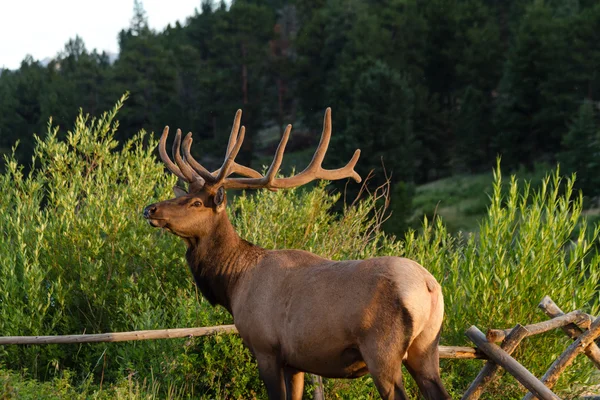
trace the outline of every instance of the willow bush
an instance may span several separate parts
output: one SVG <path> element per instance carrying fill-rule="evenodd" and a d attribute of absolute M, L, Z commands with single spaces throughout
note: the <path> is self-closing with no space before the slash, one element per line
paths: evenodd
<path fill-rule="evenodd" d="M 548 295 L 565 311 L 581 309 L 598 316 L 599 308 L 600 257 L 597 250 L 600 226 L 590 227 L 582 216 L 582 195 L 573 193 L 575 177 L 561 178 L 558 170 L 546 176 L 536 190 L 532 190 L 530 183 L 518 181 L 514 176 L 504 185 L 499 164 L 494 172 L 494 184 L 486 217 L 481 221 L 476 235 L 454 237 L 448 234 L 440 219 L 431 224 L 425 219 L 422 233 L 410 232 L 404 240 L 404 255 L 422 263 L 442 282 L 445 300 L 446 317 L 442 338 L 443 342 L 456 344 L 464 341 L 464 332 L 471 324 L 481 328 L 509 328 L 519 323 L 524 325 L 548 319 L 536 306 L 544 296 Z M 515 353 L 515 357 L 537 376 L 542 376 L 553 360 L 568 346 L 569 342 L 561 331 L 525 339 Z M 586 385 L 592 383 L 592 364 L 582 356 L 561 378 L 557 386 L 564 396 L 574 395 Z M 498 398 L 520 398 L 522 394 L 514 379 L 508 377 L 498 389 Z M 467 370 L 474 375 L 480 364 L 462 362 L 463 371 L 453 371 L 452 377 L 459 382 Z M 453 369 L 446 361 L 443 366 Z"/>
<path fill-rule="evenodd" d="M 50 124 L 45 138 L 37 138 L 32 167 L 26 176 L 13 157 L 7 157 L 5 172 L 0 178 L 0 329 L 1 335 L 54 335 L 216 325 L 233 322 L 223 309 L 210 307 L 197 291 L 184 260 L 184 244 L 174 236 L 149 227 L 140 214 L 144 205 L 170 197 L 175 180 L 155 157 L 156 139 L 142 132 L 121 146 L 113 139 L 118 126 L 115 117 L 123 101 L 97 119 L 81 114 L 70 131 L 64 132 Z M 513 178 L 506 186 L 497 167 L 490 207 L 477 235 L 458 237 L 448 234 L 441 220 L 425 221 L 422 232 L 411 232 L 401 241 L 381 232 L 382 214 L 380 192 L 333 212 L 340 195 L 329 193 L 323 183 L 309 189 L 245 192 L 231 198 L 229 212 L 241 236 L 265 248 L 301 248 L 335 259 L 396 255 L 414 258 L 428 268 L 444 286 L 446 309 L 442 345 L 468 345 L 463 333 L 469 325 L 504 328 L 545 319 L 535 306 L 544 295 L 549 295 L 565 310 L 580 308 L 598 314 L 599 257 L 591 247 L 598 237 L 598 227 L 589 233 L 581 217 L 581 197 L 573 194 L 573 179 L 562 180 L 557 172 L 550 175 L 536 192 Z M 0 398 L 266 398 L 254 360 L 235 334 L 214 337 L 103 344 L 0 347 Z M 548 334 L 539 339 L 526 339 L 516 357 L 539 376 L 569 342 L 562 334 Z M 442 377 L 454 397 L 460 396 L 482 365 L 477 361 L 447 361 L 442 364 Z M 325 380 L 329 396 L 348 399 L 373 398 L 376 392 L 369 376 L 355 381 Z M 591 378 L 590 369 L 582 359 L 558 382 L 562 395 L 567 396 Z M 521 394 L 513 379 L 505 379 L 487 397 L 518 398 Z M 409 390 L 416 394 L 415 386 L 408 378 Z"/>

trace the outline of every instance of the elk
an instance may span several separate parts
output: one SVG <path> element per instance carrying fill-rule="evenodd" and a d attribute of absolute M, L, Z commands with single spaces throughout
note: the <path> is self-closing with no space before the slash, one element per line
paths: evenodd
<path fill-rule="evenodd" d="M 302 399 L 305 372 L 332 378 L 356 378 L 370 373 L 382 399 L 406 399 L 407 395 L 403 385 L 401 365 L 403 361 L 426 399 L 450 399 L 440 379 L 438 345 L 443 317 L 443 299 L 440 285 L 430 273 L 415 261 L 398 257 L 380 257 L 363 260 L 332 261 L 302 250 L 267 250 L 250 243 L 236 233 L 226 213 L 226 189 L 280 189 L 298 187 L 316 179 L 333 180 L 352 178 L 359 183 L 362 178 L 353 170 L 361 153 L 358 149 L 345 167 L 333 170 L 323 169 L 321 165 L 329 144 L 331 133 L 331 111 L 328 107 L 325 114 L 321 140 L 311 162 L 305 170 L 291 177 L 277 177 L 292 125 L 286 128 L 271 165 L 264 175 L 235 161 L 244 138 L 245 128 L 240 126 L 241 110 L 235 116 L 224 161 L 218 170 L 211 172 L 195 160 L 190 153 L 192 138 L 191 132 L 181 141 L 181 130 L 177 131 L 173 146 L 173 163 L 165 149 L 169 128 L 165 127 L 159 142 L 160 157 L 169 170 L 188 184 L 188 191 L 174 186 L 175 198 L 149 205 L 142 212 L 151 226 L 165 229 L 180 237 L 187 245 L 186 258 L 198 288 L 212 305 L 221 305 L 231 313 L 242 340 L 256 358 L 260 376 L 266 387 L 269 399 Z"/>

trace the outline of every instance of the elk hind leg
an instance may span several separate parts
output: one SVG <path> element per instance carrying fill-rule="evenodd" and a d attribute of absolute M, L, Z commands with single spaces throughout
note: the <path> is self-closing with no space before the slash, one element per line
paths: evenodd
<path fill-rule="evenodd" d="M 403 382 L 401 365 L 400 361 L 395 365 L 386 367 L 386 371 L 378 370 L 371 374 L 376 387 L 380 395 L 383 400 L 408 400 L 409 398 L 405 390 Z"/>
<path fill-rule="evenodd" d="M 374 343 L 372 346 L 364 346 L 367 348 L 361 348 L 361 353 L 378 391 L 383 400 L 407 400 L 408 397 L 404 387 L 402 373 L 402 360 L 405 350 L 396 351 L 392 351 L 384 346 L 370 351 L 369 347 L 377 347 Z"/>
<path fill-rule="evenodd" d="M 425 331 L 415 339 L 408 350 L 407 358 L 404 363 L 407 369 L 416 382 L 423 396 L 428 400 L 441 400 L 452 399 L 447 392 L 442 383 L 439 370 L 439 352 L 438 347 L 440 332 L 433 338 Z"/>

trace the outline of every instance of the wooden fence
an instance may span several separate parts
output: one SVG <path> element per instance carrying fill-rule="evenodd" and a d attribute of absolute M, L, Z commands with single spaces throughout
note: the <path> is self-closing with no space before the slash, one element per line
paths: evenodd
<path fill-rule="evenodd" d="M 594 341 L 600 334 L 600 317 L 594 319 L 589 315 L 580 311 L 575 311 L 565 314 L 547 295 L 538 306 L 552 319 L 540 323 L 524 326 L 517 324 L 513 329 L 489 329 L 485 335 L 476 327 L 472 326 L 466 331 L 466 335 L 478 347 L 439 346 L 439 356 L 444 359 L 487 359 L 488 361 L 462 397 L 463 400 L 474 400 L 479 398 L 487 386 L 497 379 L 500 366 L 512 375 L 529 391 L 524 400 L 534 399 L 551 400 L 560 399 L 551 390 L 560 375 L 573 361 L 578 354 L 584 353 L 599 370 L 600 368 L 600 349 Z M 0 345 L 29 345 L 112 342 L 181 338 L 237 333 L 235 325 L 221 325 L 222 326 L 137 331 L 112 333 L 53 336 L 14 336 L 0 337 Z M 559 327 L 575 341 L 556 359 L 542 378 L 538 379 L 510 355 L 526 337 L 543 333 Z M 319 390 L 322 397 L 322 386 Z M 500 342 L 500 346 L 495 345 Z"/>

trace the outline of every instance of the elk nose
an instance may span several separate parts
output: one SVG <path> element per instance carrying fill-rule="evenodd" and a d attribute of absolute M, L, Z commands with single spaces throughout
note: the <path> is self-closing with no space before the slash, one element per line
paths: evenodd
<path fill-rule="evenodd" d="M 153 205 L 149 205 L 144 209 L 143 214 L 146 219 L 150 218 L 155 212 L 157 208 Z"/>

